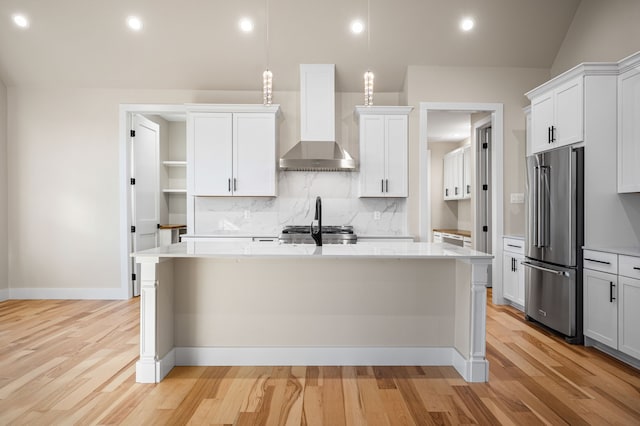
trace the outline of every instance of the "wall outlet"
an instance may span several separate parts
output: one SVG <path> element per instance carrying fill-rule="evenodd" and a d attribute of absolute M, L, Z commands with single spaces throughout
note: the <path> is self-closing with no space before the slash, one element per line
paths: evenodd
<path fill-rule="evenodd" d="M 380 211 L 374 211 L 374 220 L 380 220 L 381 216 L 381 215 Z"/>
<path fill-rule="evenodd" d="M 251 214 L 250 210 L 244 210 L 244 219 L 250 219 Z"/>
<path fill-rule="evenodd" d="M 523 204 L 524 202 L 524 193 L 511 193 L 510 196 L 510 202 L 513 204 Z"/>

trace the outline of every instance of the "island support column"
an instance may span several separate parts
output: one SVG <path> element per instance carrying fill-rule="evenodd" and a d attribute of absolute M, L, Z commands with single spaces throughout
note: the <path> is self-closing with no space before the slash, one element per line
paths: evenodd
<path fill-rule="evenodd" d="M 140 325 L 140 357 L 136 364 L 136 383 L 159 383 L 175 365 L 175 357 L 173 346 L 173 261 L 169 258 L 145 257 L 136 259 L 141 264 Z"/>

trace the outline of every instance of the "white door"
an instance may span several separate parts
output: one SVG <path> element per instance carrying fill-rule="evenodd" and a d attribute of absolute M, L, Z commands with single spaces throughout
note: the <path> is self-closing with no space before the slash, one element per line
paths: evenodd
<path fill-rule="evenodd" d="M 192 195 L 205 196 L 232 196 L 232 164 L 233 154 L 232 113 L 191 113 L 188 117 L 187 125 L 188 155 L 187 161 L 191 169 L 189 172 L 191 176 L 188 192 Z"/>
<path fill-rule="evenodd" d="M 275 115 L 267 113 L 234 113 L 233 118 L 233 175 L 232 186 L 233 194 L 237 196 L 276 196 L 275 180 L 276 172 Z"/>
<path fill-rule="evenodd" d="M 132 187 L 132 226 L 136 227 L 132 231 L 132 248 L 134 252 L 156 247 L 158 243 L 159 201 L 159 125 L 139 115 L 133 115 L 133 128 L 135 135 L 132 139 L 132 178 L 136 180 Z M 134 269 L 136 273 L 133 292 L 136 296 L 140 294 L 140 274 L 139 267 L 137 263 Z"/>
<path fill-rule="evenodd" d="M 360 197 L 379 197 L 384 196 L 385 150 L 384 116 L 380 115 L 362 115 L 360 118 Z"/>
<path fill-rule="evenodd" d="M 391 115 L 385 117 L 386 151 L 385 192 L 385 196 L 394 197 L 408 197 L 407 173 L 408 165 L 408 146 L 407 142 L 408 138 L 408 117 L 405 115 Z"/>

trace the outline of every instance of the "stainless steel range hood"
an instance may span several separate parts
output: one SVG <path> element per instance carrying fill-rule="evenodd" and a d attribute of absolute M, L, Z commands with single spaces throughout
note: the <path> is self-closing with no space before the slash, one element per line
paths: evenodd
<path fill-rule="evenodd" d="M 300 69 L 300 99 L 301 141 L 280 158 L 279 165 L 281 170 L 304 171 L 356 171 L 356 161 L 335 140 L 335 64 L 301 64 Z"/>

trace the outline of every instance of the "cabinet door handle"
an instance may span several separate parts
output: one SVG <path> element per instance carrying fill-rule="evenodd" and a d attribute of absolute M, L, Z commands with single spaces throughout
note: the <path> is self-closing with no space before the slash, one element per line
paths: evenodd
<path fill-rule="evenodd" d="M 551 126 L 551 142 L 556 142 L 556 130 L 555 126 Z"/>
<path fill-rule="evenodd" d="M 467 194 L 470 194 L 471 189 L 471 185 L 467 185 Z"/>
<path fill-rule="evenodd" d="M 603 261 L 594 259 L 586 258 L 584 260 L 598 263 L 603 264 L 610 265 L 611 263 L 612 262 Z"/>
<path fill-rule="evenodd" d="M 445 188 L 445 196 L 449 196 L 449 189 L 447 188 Z"/>
<path fill-rule="evenodd" d="M 384 179 L 381 179 L 381 192 L 385 193 L 384 192 Z"/>
<path fill-rule="evenodd" d="M 228 192 L 231 192 L 231 180 L 229 177 L 228 182 Z"/>
<path fill-rule="evenodd" d="M 237 179 L 235 178 L 233 178 L 233 188 L 234 192 L 237 191 Z"/>
<path fill-rule="evenodd" d="M 552 126 L 548 127 L 548 143 L 551 143 L 552 139 L 551 133 L 552 133 L 551 127 Z"/>
<path fill-rule="evenodd" d="M 458 195 L 458 187 L 457 186 L 453 188 L 455 188 L 455 190 L 454 195 Z"/>
<path fill-rule="evenodd" d="M 616 301 L 616 299 L 613 295 L 613 290 L 615 286 L 616 285 L 612 282 L 610 282 L 610 301 L 612 304 L 615 299 Z"/>
<path fill-rule="evenodd" d="M 388 193 L 389 191 L 389 183 L 387 178 L 385 181 L 385 185 L 386 191 L 384 191 Z"/>
<path fill-rule="evenodd" d="M 512 272 L 515 272 L 515 258 L 512 258 Z"/>

